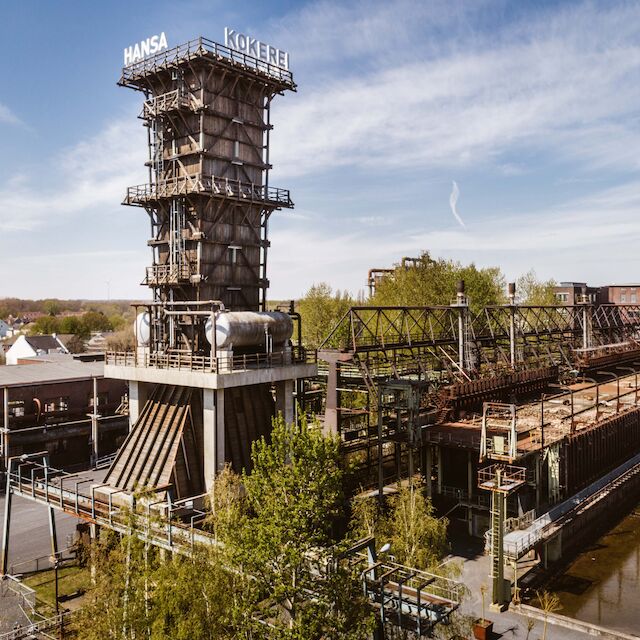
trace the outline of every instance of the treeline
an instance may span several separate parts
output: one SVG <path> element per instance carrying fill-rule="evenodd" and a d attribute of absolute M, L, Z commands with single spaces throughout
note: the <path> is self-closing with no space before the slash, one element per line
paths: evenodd
<path fill-rule="evenodd" d="M 34 300 L 15 298 L 0 298 L 0 318 L 5 319 L 10 316 L 16 318 L 25 314 L 40 313 L 53 316 L 63 313 L 75 313 L 80 314 L 90 310 L 101 311 L 106 315 L 125 314 L 130 310 L 131 301 L 123 300 L 98 301 L 92 300 L 70 300 L 53 298 Z"/>
<path fill-rule="evenodd" d="M 113 314 L 109 317 L 100 311 L 87 311 L 81 315 L 60 317 L 54 316 L 43 316 L 28 325 L 30 335 L 61 334 L 72 334 L 83 339 L 89 338 L 93 332 L 118 331 L 124 329 L 127 323 L 126 318 L 120 314 Z"/>
<path fill-rule="evenodd" d="M 478 268 L 474 263 L 465 265 L 457 261 L 432 258 L 426 251 L 419 258 L 394 265 L 393 271 L 383 275 L 376 283 L 374 295 L 364 301 L 356 298 L 346 291 L 335 291 L 326 283 L 314 284 L 298 302 L 298 308 L 302 317 L 303 339 L 307 347 L 318 348 L 351 306 L 428 306 L 449 305 L 455 300 L 458 282 L 464 279 L 466 295 L 472 311 L 477 311 L 485 306 L 504 304 L 508 302 L 505 276 L 498 267 Z M 516 285 L 517 299 L 521 304 L 551 305 L 556 303 L 554 288 L 556 284 L 554 280 L 540 281 L 533 270 L 518 278 Z"/>

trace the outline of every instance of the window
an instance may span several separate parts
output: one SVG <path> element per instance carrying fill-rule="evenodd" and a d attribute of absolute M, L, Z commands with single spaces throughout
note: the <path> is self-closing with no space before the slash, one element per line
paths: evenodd
<path fill-rule="evenodd" d="M 61 397 L 57 398 L 45 400 L 44 405 L 44 412 L 49 413 L 60 411 L 68 411 L 69 409 L 70 400 L 69 397 Z"/>
<path fill-rule="evenodd" d="M 556 299 L 560 302 L 567 302 L 568 300 L 568 293 L 556 293 Z"/>
<path fill-rule="evenodd" d="M 631 293 L 630 296 L 630 301 L 632 304 L 636 304 L 637 302 L 637 294 L 635 293 Z"/>
<path fill-rule="evenodd" d="M 109 401 L 109 397 L 108 392 L 98 392 L 97 399 L 97 405 L 100 407 L 107 405 Z M 87 396 L 88 398 L 87 405 L 92 408 L 93 406 L 93 392 Z"/>
<path fill-rule="evenodd" d="M 236 264 L 238 260 L 238 252 L 242 250 L 242 246 L 233 245 L 229 245 L 228 249 L 229 251 L 230 259 L 230 263 L 232 264 Z"/>
<path fill-rule="evenodd" d="M 621 292 L 620 301 L 623 303 L 627 301 L 626 298 L 626 294 L 622 293 Z"/>
<path fill-rule="evenodd" d="M 8 405 L 9 415 L 11 417 L 23 417 L 25 414 L 24 405 L 24 401 L 9 401 Z"/>

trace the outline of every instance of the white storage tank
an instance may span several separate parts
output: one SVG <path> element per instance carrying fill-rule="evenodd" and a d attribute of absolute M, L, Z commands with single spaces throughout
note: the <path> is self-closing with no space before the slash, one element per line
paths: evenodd
<path fill-rule="evenodd" d="M 134 323 L 134 332 L 137 339 L 138 346 L 148 346 L 150 341 L 150 314 L 147 312 L 142 312 L 138 314 Z"/>
<path fill-rule="evenodd" d="M 257 347 L 266 345 L 266 335 L 269 335 L 273 345 L 281 345 L 291 338 L 293 331 L 293 322 L 288 314 L 281 312 L 255 312 L 243 311 L 241 312 L 220 312 L 216 314 L 215 337 L 215 345 L 218 350 L 242 347 Z M 213 345 L 211 319 L 208 319 L 205 327 L 207 340 Z"/>

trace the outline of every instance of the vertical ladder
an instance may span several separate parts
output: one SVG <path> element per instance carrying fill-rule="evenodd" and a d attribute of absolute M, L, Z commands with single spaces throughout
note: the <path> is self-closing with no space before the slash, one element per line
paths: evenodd
<path fill-rule="evenodd" d="M 502 492 L 495 490 L 491 492 L 491 555 L 492 605 L 502 606 L 505 601 L 504 586 L 504 529 L 506 505 L 506 495 Z"/>

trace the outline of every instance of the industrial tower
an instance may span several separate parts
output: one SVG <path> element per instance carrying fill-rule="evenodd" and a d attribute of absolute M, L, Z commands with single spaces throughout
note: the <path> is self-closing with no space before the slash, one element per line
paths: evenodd
<path fill-rule="evenodd" d="M 295 381 L 316 374 L 316 365 L 307 362 L 303 346 L 291 342 L 295 320 L 300 336 L 299 317 L 295 313 L 266 312 L 268 219 L 275 210 L 293 207 L 289 192 L 269 185 L 270 106 L 274 96 L 297 89 L 290 71 L 201 37 L 124 67 L 119 84 L 145 94 L 141 117 L 148 132 L 149 183 L 128 188 L 124 204 L 145 208 L 150 218 L 152 259 L 143 282 L 153 290 L 152 303 L 137 305 L 136 334 L 137 349 L 129 353 L 108 353 L 105 374 L 130 381 L 131 432 L 105 481 L 118 490 L 133 491 L 136 486 L 169 486 L 176 496 L 192 495 L 209 487 L 214 474 L 229 462 L 237 471 L 250 465 L 251 441 L 267 435 L 276 409 L 290 422 L 293 418 Z"/>

